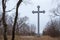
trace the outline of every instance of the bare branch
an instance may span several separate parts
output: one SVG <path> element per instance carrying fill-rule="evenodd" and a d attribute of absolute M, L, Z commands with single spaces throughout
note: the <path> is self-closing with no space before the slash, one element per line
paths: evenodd
<path fill-rule="evenodd" d="M 10 12 L 14 10 L 15 8 L 16 7 L 12 8 L 13 9 L 7 11 L 5 12 Z"/>

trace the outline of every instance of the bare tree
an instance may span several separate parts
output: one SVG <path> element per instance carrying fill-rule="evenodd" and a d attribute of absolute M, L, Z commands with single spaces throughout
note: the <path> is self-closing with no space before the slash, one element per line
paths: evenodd
<path fill-rule="evenodd" d="M 14 8 L 10 10 L 6 11 L 6 2 L 10 0 L 2 0 L 2 6 L 3 12 L 2 13 L 2 17 L 1 21 L 3 22 L 4 32 L 3 36 L 4 34 L 4 40 L 7 40 L 7 24 L 5 18 L 6 20 L 6 12 L 9 12 L 13 10 Z"/>
<path fill-rule="evenodd" d="M 18 18 L 16 26 L 16 34 L 19 34 L 19 29 L 23 28 L 22 27 L 22 25 L 24 25 L 28 19 L 28 17 L 26 16 L 22 18 Z"/>
<path fill-rule="evenodd" d="M 7 26 L 5 18 L 6 11 L 5 13 L 6 7 L 6 0 L 2 0 L 2 10 L 3 8 L 2 18 L 4 29 L 4 35 L 3 33 L 4 37 L 4 40 L 7 40 Z"/>
<path fill-rule="evenodd" d="M 54 15 L 51 15 L 52 17 L 51 18 L 53 17 L 55 20 L 57 20 L 59 22 L 57 23 L 58 26 L 57 26 L 58 29 L 60 29 L 60 4 L 58 4 L 56 8 L 53 8 L 52 10 L 49 11 Z M 58 19 L 56 17 L 58 17 Z M 56 18 L 56 19 L 55 19 Z"/>
<path fill-rule="evenodd" d="M 17 2 L 16 9 L 16 16 L 15 16 L 13 28 L 12 33 L 12 40 L 14 40 L 15 36 L 15 27 L 17 22 L 18 16 L 18 10 L 20 3 L 21 5 L 22 0 L 20 0 Z"/>
<path fill-rule="evenodd" d="M 60 12 L 59 8 L 60 10 L 60 5 L 59 5 L 55 8 L 53 8 L 50 12 L 54 15 L 50 15 L 50 17 L 51 21 L 47 23 L 46 27 L 43 32 L 43 35 L 48 35 L 53 37 L 57 37 L 60 36 L 60 28 L 59 30 L 60 26 L 60 25 L 58 25 L 60 22 L 60 21 L 57 21 L 59 20 L 54 18 L 58 16 L 60 17 Z M 53 17 L 54 19 L 55 20 L 52 19 Z M 59 35 L 56 35 L 57 34 Z"/>
<path fill-rule="evenodd" d="M 32 23 L 32 26 L 25 23 L 24 24 L 23 23 L 19 29 L 19 34 L 22 35 L 26 35 L 24 36 L 30 35 L 28 36 L 35 35 L 35 27 Z"/>
<path fill-rule="evenodd" d="M 48 35 L 52 37 L 59 37 L 60 36 L 60 32 L 58 28 L 57 29 L 58 25 L 57 27 L 57 21 L 53 21 L 55 20 L 52 21 L 47 23 L 46 27 L 43 31 L 43 35 Z"/>

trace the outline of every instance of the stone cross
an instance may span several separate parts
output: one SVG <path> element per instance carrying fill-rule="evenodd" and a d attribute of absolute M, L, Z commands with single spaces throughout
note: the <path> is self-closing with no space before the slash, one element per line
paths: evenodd
<path fill-rule="evenodd" d="M 38 11 L 34 11 L 33 9 L 32 13 L 35 14 L 33 13 L 38 13 L 38 36 L 40 36 L 40 32 L 39 34 L 40 30 L 39 27 L 40 29 L 39 25 L 40 27 L 39 23 L 40 25 L 39 20 L 39 13 L 45 13 L 44 9 L 43 11 L 39 11 L 40 6 L 38 4 L 37 9 L 38 7 Z"/>

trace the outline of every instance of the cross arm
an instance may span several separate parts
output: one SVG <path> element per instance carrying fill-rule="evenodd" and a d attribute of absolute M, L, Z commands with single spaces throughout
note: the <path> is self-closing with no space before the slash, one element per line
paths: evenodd
<path fill-rule="evenodd" d="M 45 13 L 44 9 L 43 11 L 39 11 L 39 13 Z"/>
<path fill-rule="evenodd" d="M 38 13 L 38 11 L 32 11 L 33 15 L 35 13 Z"/>
<path fill-rule="evenodd" d="M 32 11 L 33 15 L 35 13 L 45 13 L 44 9 L 43 11 Z"/>

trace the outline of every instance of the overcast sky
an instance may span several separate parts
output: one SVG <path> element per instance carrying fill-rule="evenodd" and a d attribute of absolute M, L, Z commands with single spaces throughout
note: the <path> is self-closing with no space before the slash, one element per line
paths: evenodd
<path fill-rule="evenodd" d="M 39 4 L 40 7 L 41 12 L 42 11 L 45 10 L 45 14 L 41 13 L 40 16 L 40 30 L 41 34 L 42 32 L 45 27 L 46 23 L 50 20 L 49 15 L 50 14 L 49 10 L 51 10 L 51 9 L 56 7 L 57 6 L 57 2 L 59 1 L 53 0 L 23 0 L 23 1 L 20 6 L 19 9 L 19 11 L 20 17 L 24 17 L 25 16 L 29 17 L 29 18 L 28 22 L 32 24 L 36 25 L 36 29 L 37 27 L 37 13 L 35 14 L 32 13 L 33 10 L 37 11 L 37 7 Z M 7 2 L 7 9 L 5 10 L 9 10 L 16 6 L 17 0 L 11 0 Z M 10 14 L 15 12 L 15 10 L 13 10 L 13 11 L 8 14 Z M 37 33 L 37 29 L 36 30 Z M 52 2 L 53 1 L 55 2 Z"/>

